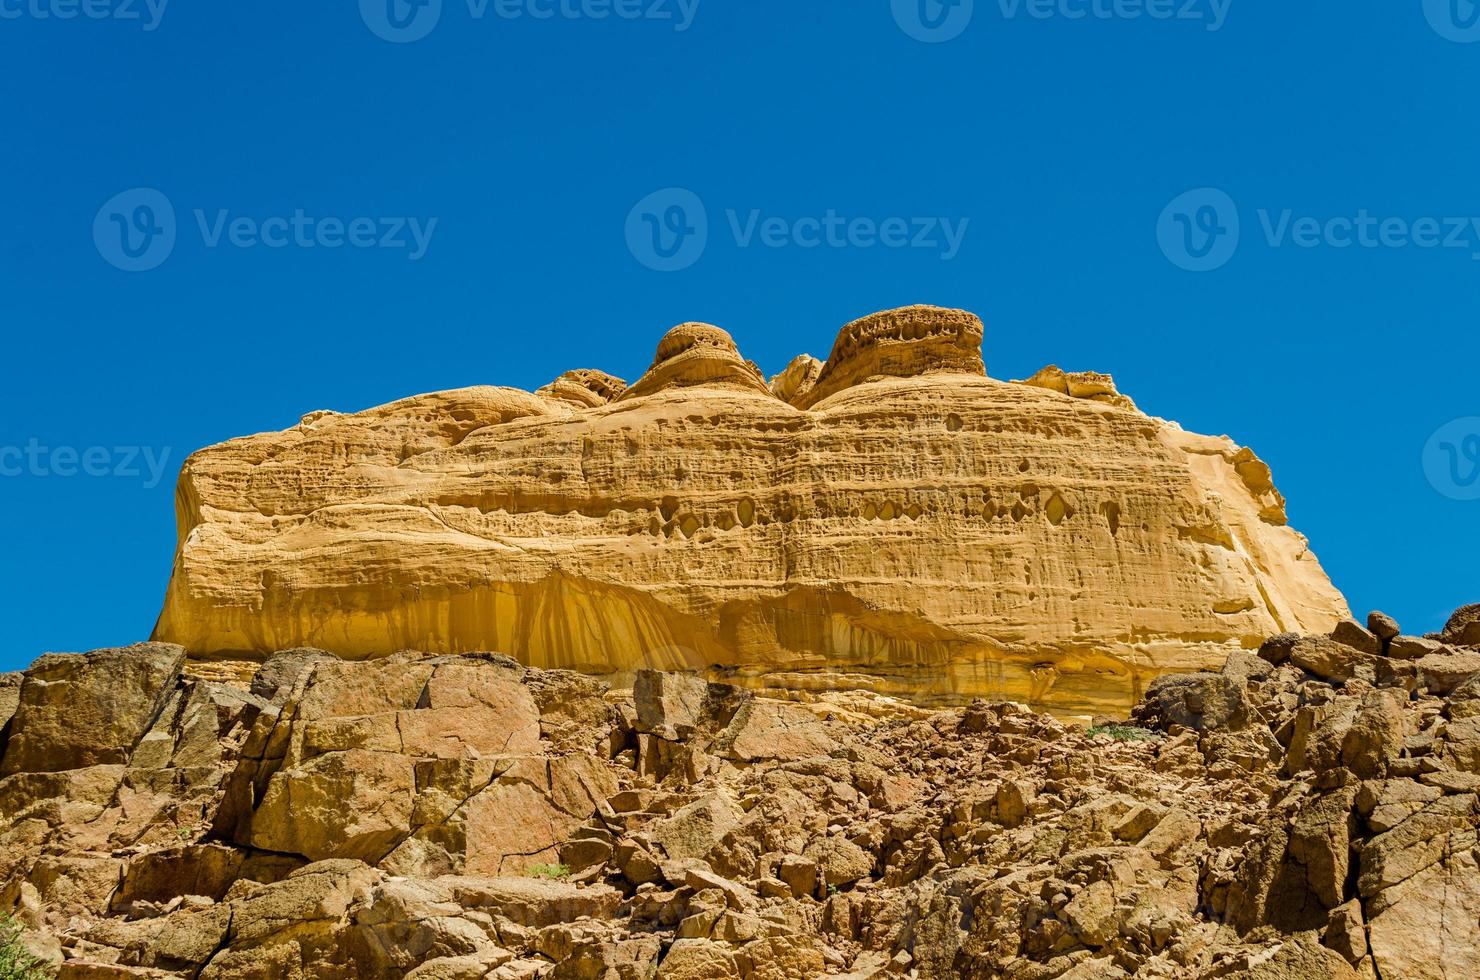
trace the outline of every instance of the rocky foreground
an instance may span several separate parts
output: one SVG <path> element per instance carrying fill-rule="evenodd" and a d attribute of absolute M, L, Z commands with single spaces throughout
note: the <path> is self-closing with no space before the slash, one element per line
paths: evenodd
<path fill-rule="evenodd" d="M 576 673 L 527 669 L 502 656 L 397 656 L 357 663 L 302 649 L 274 656 L 244 685 L 214 679 L 179 648 L 157 643 L 79 656 L 47 655 L 0 686 L 0 910 L 13 910 L 29 947 L 65 978 L 163 977 L 677 978 L 1250 978 L 1465 978 L 1480 976 L 1480 679 L 1480 606 L 1465 607 L 1433 638 L 1404 637 L 1386 616 L 1339 626 L 1333 636 L 1280 635 L 1212 672 L 1159 679 L 1126 724 L 1070 725 L 1007 702 L 936 712 L 857 692 L 778 701 L 680 674 L 642 673 L 629 693 Z"/>

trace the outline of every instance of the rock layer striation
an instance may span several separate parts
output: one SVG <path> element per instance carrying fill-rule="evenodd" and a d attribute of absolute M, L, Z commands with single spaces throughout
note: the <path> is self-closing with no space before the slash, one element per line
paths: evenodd
<path fill-rule="evenodd" d="M 597 370 L 572 371 L 536 393 L 487 386 L 422 395 L 358 413 L 313 412 L 291 429 L 233 440 L 192 455 L 177 489 L 179 548 L 155 638 L 184 646 L 192 656 L 260 660 L 275 650 L 310 645 L 353 660 L 411 648 L 448 654 L 498 649 L 531 666 L 613 674 L 643 668 L 709 670 L 717 679 L 794 689 L 856 683 L 888 691 L 1008 697 L 1068 713 L 1128 707 L 1160 673 L 1206 668 L 1280 630 L 1326 631 L 1348 611 L 1301 535 L 1291 529 L 1267 465 L 1225 437 L 1200 436 L 1139 412 L 1106 375 L 1046 369 L 1024 384 L 988 378 L 981 360 L 982 321 L 968 312 L 911 306 L 846 325 L 825 365 L 803 355 L 769 383 L 720 328 L 686 323 L 664 336 L 649 371 L 631 385 Z"/>

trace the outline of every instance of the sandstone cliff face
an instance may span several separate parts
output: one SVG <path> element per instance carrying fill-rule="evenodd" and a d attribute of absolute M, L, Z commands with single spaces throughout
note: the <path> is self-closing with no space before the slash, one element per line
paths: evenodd
<path fill-rule="evenodd" d="M 1127 724 L 1072 725 L 1016 704 L 979 702 L 938 712 L 857 690 L 777 700 L 687 674 L 640 672 L 630 692 L 579 673 L 526 668 L 505 657 L 402 654 L 358 663 L 303 649 L 271 656 L 244 686 L 203 679 L 177 646 L 150 644 L 81 656 L 47 655 L 23 675 L 1 676 L 0 801 L 0 915 L 14 914 L 64 980 L 412 977 L 505 980 L 877 980 L 902 975 L 926 980 L 1471 980 L 1480 973 L 1480 645 L 1478 606 L 1434 638 L 1406 637 L 1385 617 L 1340 625 L 1329 635 L 1283 634 L 1207 673 L 1158 678 Z"/>
<path fill-rule="evenodd" d="M 414 648 L 447 654 L 496 649 L 533 666 L 610 673 L 643 668 L 703 668 L 734 682 L 802 688 L 848 682 L 890 691 L 1007 697 L 1070 713 L 1129 706 L 1157 674 L 1207 667 L 1281 629 L 1328 630 L 1347 610 L 1302 537 L 1289 527 L 1268 470 L 1250 451 L 1142 414 L 1102 375 L 1045 370 L 1025 384 L 991 380 L 982 366 L 982 322 L 966 312 L 912 306 L 845 326 L 826 365 L 802 356 L 769 383 L 719 328 L 687 323 L 665 336 L 649 371 L 631 386 L 599 371 L 572 371 L 537 393 L 483 387 L 425 395 L 351 415 L 316 411 L 291 430 L 234 440 L 192 455 L 178 484 L 179 550 L 156 636 L 201 656 L 260 659 L 274 650 L 309 645 L 354 659 Z"/>

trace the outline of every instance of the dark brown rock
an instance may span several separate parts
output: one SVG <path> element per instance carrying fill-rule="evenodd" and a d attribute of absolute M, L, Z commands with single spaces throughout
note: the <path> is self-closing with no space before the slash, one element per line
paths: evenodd
<path fill-rule="evenodd" d="M 1472 646 L 1480 646 L 1480 602 L 1461 607 L 1450 617 L 1440 636 L 1444 642 Z"/>
<path fill-rule="evenodd" d="M 24 772 L 48 772 L 128 762 L 138 742 L 150 728 L 173 688 L 185 659 L 185 651 L 178 646 L 152 643 L 82 654 L 48 654 L 38 659 L 25 673 L 0 772 L 0 776 Z"/>
<path fill-rule="evenodd" d="M 1355 678 L 1371 683 L 1376 681 L 1377 656 L 1350 643 L 1326 637 L 1313 637 L 1307 636 L 1300 639 L 1291 649 L 1290 660 L 1295 666 L 1330 682 L 1340 684 Z M 1375 644 L 1375 638 L 1363 630 L 1362 635 L 1369 637 Z"/>
<path fill-rule="evenodd" d="M 1472 679 L 1480 675 L 1480 651 L 1460 650 L 1452 652 L 1430 655 L 1417 660 L 1420 683 L 1433 693 L 1441 696 L 1453 693 Z"/>
<path fill-rule="evenodd" d="M 1242 685 L 1220 674 L 1199 673 L 1184 675 L 1165 675 L 1153 681 L 1143 700 L 1135 709 L 1134 717 L 1148 726 L 1164 730 L 1177 726 L 1197 730 L 1229 730 L 1242 728 L 1248 723 L 1249 711 Z"/>
<path fill-rule="evenodd" d="M 1266 639 L 1260 647 L 1258 653 L 1261 658 L 1276 666 L 1288 662 L 1295 645 L 1302 639 L 1299 633 L 1285 632 Z"/>
<path fill-rule="evenodd" d="M 1400 635 L 1401 631 L 1400 626 L 1394 618 L 1380 611 L 1371 611 L 1367 619 L 1367 629 L 1380 640 L 1386 642 Z"/>
<path fill-rule="evenodd" d="M 1382 641 L 1376 636 L 1351 619 L 1338 622 L 1331 635 L 1332 639 L 1372 656 L 1378 656 L 1382 651 Z"/>

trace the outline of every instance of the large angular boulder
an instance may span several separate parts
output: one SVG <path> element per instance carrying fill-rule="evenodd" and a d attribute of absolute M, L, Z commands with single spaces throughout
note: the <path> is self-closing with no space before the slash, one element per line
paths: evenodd
<path fill-rule="evenodd" d="M 334 858 L 354 858 L 373 864 L 384 858 L 409 833 L 416 785 L 415 759 L 388 752 L 353 750 L 324 754 L 274 776 L 252 819 L 251 844 L 258 849 L 300 855 L 314 862 Z"/>
<path fill-rule="evenodd" d="M 823 722 L 812 712 L 801 706 L 776 700 L 756 698 L 745 701 L 735 713 L 728 727 L 718 737 L 715 749 L 717 753 L 737 762 L 753 763 L 766 760 L 791 761 L 829 755 L 839 744 L 829 735 Z"/>
<path fill-rule="evenodd" d="M 641 733 L 655 735 L 670 740 L 685 738 L 693 734 L 703 718 L 709 685 L 700 675 L 692 674 L 666 673 L 650 670 L 639 671 L 634 683 L 633 690 L 636 713 L 636 730 Z"/>
<path fill-rule="evenodd" d="M 1304 670 L 1334 684 L 1341 684 L 1355 678 L 1374 684 L 1376 679 L 1378 658 L 1373 652 L 1334 638 L 1307 635 L 1294 644 L 1290 651 L 1290 662 Z"/>
<path fill-rule="evenodd" d="M 140 740 L 151 727 L 172 690 L 186 656 L 181 646 L 153 643 L 80 654 L 48 654 L 38 659 L 25 673 L 11 725 L 11 732 L 0 766 L 0 776 L 26 772 L 54 772 L 91 766 L 127 763 Z"/>
<path fill-rule="evenodd" d="M 1373 778 L 1382 774 L 1388 763 L 1403 750 L 1406 731 L 1406 724 L 1401 704 L 1391 692 L 1378 690 L 1369 693 L 1363 700 L 1341 743 L 1341 762 L 1360 778 Z"/>
<path fill-rule="evenodd" d="M 1416 661 L 1421 682 L 1431 693 L 1441 696 L 1451 694 L 1473 678 L 1480 676 L 1480 650 L 1447 650 L 1443 652 L 1422 657 Z"/>
<path fill-rule="evenodd" d="M 1480 975 L 1480 868 L 1472 851 L 1462 851 L 1424 869 L 1405 882 L 1383 891 L 1374 905 L 1381 910 L 1369 922 L 1370 942 L 1374 963 L 1382 980 L 1469 980 Z"/>
<path fill-rule="evenodd" d="M 1165 675 L 1153 681 L 1141 703 L 1135 708 L 1135 717 L 1144 724 L 1163 730 L 1179 727 L 1200 731 L 1209 730 L 1236 730 L 1244 727 L 1249 721 L 1249 709 L 1243 685 L 1223 674 L 1195 673 L 1184 675 Z"/>
<path fill-rule="evenodd" d="M 1480 602 L 1461 607 L 1452 614 L 1441 633 L 1441 639 L 1448 643 L 1472 646 L 1480 646 Z"/>

